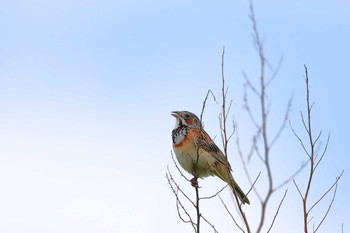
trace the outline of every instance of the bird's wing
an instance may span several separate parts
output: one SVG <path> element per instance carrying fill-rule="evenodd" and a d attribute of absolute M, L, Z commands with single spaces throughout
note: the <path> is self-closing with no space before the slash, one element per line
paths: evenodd
<path fill-rule="evenodd" d="M 195 129 L 199 131 L 198 135 L 201 135 L 196 138 L 195 138 L 194 142 L 196 146 L 204 150 L 209 153 L 215 158 L 217 162 L 222 164 L 226 166 L 227 164 L 228 166 L 231 171 L 231 167 L 221 150 L 219 148 L 206 132 L 203 130 L 197 129 Z"/>

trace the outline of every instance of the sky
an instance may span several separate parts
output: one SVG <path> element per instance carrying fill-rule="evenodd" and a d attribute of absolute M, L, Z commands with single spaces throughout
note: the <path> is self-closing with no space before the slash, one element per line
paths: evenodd
<path fill-rule="evenodd" d="M 168 167 L 181 187 L 193 197 L 194 193 L 189 184 L 178 175 L 171 158 L 171 132 L 176 120 L 169 114 L 175 110 L 188 110 L 199 115 L 205 95 L 209 89 L 220 99 L 221 77 L 221 55 L 225 45 L 225 73 L 228 97 L 232 102 L 230 119 L 235 121 L 237 128 L 234 137 L 239 136 L 244 153 L 248 152 L 254 129 L 243 107 L 244 72 L 255 85 L 259 83 L 259 59 L 253 43 L 248 1 L 139 1 L 79 0 L 65 1 L 17 0 L 13 1 L 3 0 L 0 6 L 0 232 L 14 233 L 105 232 L 191 232 L 193 228 L 181 222 L 176 211 L 175 199 L 165 177 Z M 344 169 L 344 174 L 339 183 L 335 202 L 320 232 L 341 232 L 342 222 L 346 233 L 350 223 L 348 194 L 350 190 L 349 168 L 350 162 L 347 148 L 349 127 L 348 120 L 349 78 L 350 2 L 345 0 L 325 1 L 268 1 L 253 2 L 257 23 L 268 64 L 265 76 L 270 77 L 282 57 L 283 61 L 276 77 L 268 88 L 269 114 L 269 138 L 273 137 L 283 120 L 287 101 L 293 97 L 289 120 L 296 131 L 306 140 L 299 113 L 305 110 L 304 64 L 308 67 L 313 108 L 312 122 L 315 135 L 322 130 L 318 152 L 322 151 L 330 133 L 330 140 L 326 154 L 317 171 L 310 196 L 311 201 L 316 201 Z M 277 185 L 308 159 L 288 124 L 271 151 L 271 158 Z M 268 215 L 269 222 L 284 191 L 288 192 L 272 232 L 302 232 L 302 205 L 294 183 L 289 183 L 275 194 Z M 203 214 L 211 220 L 220 232 L 231 232 L 236 229 L 218 198 L 203 203 Z M 207 131 L 221 147 L 218 117 L 220 106 L 209 97 L 203 119 Z M 233 168 L 235 178 L 245 191 L 250 188 L 237 152 L 237 146 L 233 138 L 229 148 L 229 160 Z M 202 195 L 211 195 L 225 184 L 216 178 L 208 178 L 200 181 Z M 244 207 L 253 226 L 257 221 L 256 214 L 260 207 L 258 198 L 251 193 L 251 206 Z M 330 196 L 312 213 L 315 223 L 319 222 L 330 201 Z M 251 92 L 249 99 L 255 116 L 259 118 L 259 103 Z M 253 175 L 263 171 L 256 156 L 249 165 Z M 294 179 L 304 191 L 307 174 L 306 169 Z M 229 190 L 225 189 L 221 195 L 236 213 Z M 266 180 L 262 177 L 256 186 L 264 192 Z M 202 232 L 213 232 L 204 223 Z"/>

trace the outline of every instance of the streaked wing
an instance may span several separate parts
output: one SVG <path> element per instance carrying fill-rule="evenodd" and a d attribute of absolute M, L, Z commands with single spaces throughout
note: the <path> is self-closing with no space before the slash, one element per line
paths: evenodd
<path fill-rule="evenodd" d="M 224 165 L 226 165 L 226 159 L 224 155 L 217 145 L 215 143 L 205 131 L 203 130 L 195 129 L 199 131 L 201 136 L 196 138 L 194 141 L 195 145 L 209 153 L 220 163 Z M 229 163 L 227 162 L 228 166 L 231 171 L 231 167 Z"/>

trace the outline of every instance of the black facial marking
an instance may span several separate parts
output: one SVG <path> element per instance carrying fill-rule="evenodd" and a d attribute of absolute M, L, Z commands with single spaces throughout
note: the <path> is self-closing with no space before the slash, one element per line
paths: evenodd
<path fill-rule="evenodd" d="M 178 137 L 179 134 L 186 134 L 189 128 L 186 126 L 182 124 L 180 124 L 180 126 L 172 130 L 172 140 L 174 145 L 175 143 L 175 138 Z"/>

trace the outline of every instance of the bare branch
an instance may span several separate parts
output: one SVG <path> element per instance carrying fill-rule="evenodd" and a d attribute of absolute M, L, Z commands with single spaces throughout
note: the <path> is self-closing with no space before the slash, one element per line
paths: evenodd
<path fill-rule="evenodd" d="M 336 195 L 338 184 L 339 179 L 340 179 L 343 174 L 344 170 L 343 170 L 341 174 L 336 179 L 336 180 L 334 184 L 335 184 L 334 192 L 330 203 L 325 214 L 324 215 L 322 219 L 314 231 L 314 233 L 317 232 L 320 227 L 321 226 L 328 215 L 329 212 L 334 202 Z M 320 200 L 322 200 L 323 197 L 322 196 Z M 334 185 L 332 185 L 332 189 L 333 187 Z M 327 192 L 325 193 L 328 193 L 328 189 Z"/>
<path fill-rule="evenodd" d="M 261 172 L 259 172 L 253 183 L 252 183 L 250 188 L 246 194 L 247 197 L 249 193 L 254 189 L 255 191 L 255 185 L 259 178 L 261 174 Z"/>
<path fill-rule="evenodd" d="M 316 138 L 313 142 L 313 145 L 316 145 L 322 134 L 322 131 L 320 131 Z"/>
<path fill-rule="evenodd" d="M 335 186 L 337 185 L 340 178 L 342 177 L 344 170 L 343 170 L 341 174 L 337 177 L 334 183 L 330 186 L 328 190 L 326 190 L 320 198 L 312 205 L 308 211 L 308 213 L 310 213 L 314 207 L 318 204 L 319 204 L 320 200 L 321 202 L 322 200 L 334 187 Z"/>
<path fill-rule="evenodd" d="M 242 151 L 238 131 L 233 121 L 233 132 L 229 131 L 227 124 L 232 108 L 233 101 L 227 99 L 230 89 L 226 84 L 224 68 L 225 62 L 225 47 L 223 47 L 221 59 L 221 104 L 221 110 L 219 116 L 220 133 L 225 159 L 226 166 L 227 172 L 231 172 L 228 160 L 228 143 L 236 132 L 237 142 L 237 149 L 246 175 L 251 186 L 246 196 L 253 190 L 260 202 L 261 208 L 256 233 L 259 233 L 270 224 L 267 232 L 271 232 L 279 216 L 280 211 L 288 193 L 288 189 L 286 189 L 273 215 L 273 219 L 268 221 L 271 198 L 277 191 L 292 181 L 300 196 L 303 206 L 304 233 L 308 233 L 308 227 L 316 233 L 326 219 L 335 200 L 339 179 L 343 176 L 343 171 L 336 179 L 328 189 L 309 207 L 309 197 L 314 188 L 313 181 L 316 170 L 322 162 L 328 148 L 330 135 L 328 135 L 326 145 L 321 147 L 322 131 L 315 134 L 311 124 L 311 115 L 314 104 L 310 100 L 309 80 L 307 68 L 305 65 L 306 105 L 305 115 L 301 110 L 300 115 L 303 131 L 306 135 L 307 141 L 297 133 L 289 120 L 289 124 L 294 135 L 297 139 L 307 156 L 308 160 L 302 163 L 300 167 L 287 177 L 278 185 L 274 184 L 275 173 L 271 164 L 272 159 L 271 149 L 280 138 L 287 124 L 291 109 L 292 97 L 288 100 L 283 118 L 276 131 L 270 134 L 270 118 L 271 102 L 267 89 L 274 80 L 280 69 L 283 60 L 283 56 L 279 59 L 276 69 L 272 68 L 264 53 L 264 42 L 259 33 L 252 0 L 249 0 L 250 14 L 253 32 L 253 42 L 259 56 L 260 67 L 259 84 L 249 79 L 245 72 L 242 73 L 245 80 L 244 87 L 243 107 L 248 114 L 251 124 L 255 127 L 246 156 Z M 179 217 L 183 222 L 190 224 L 196 233 L 200 232 L 200 221 L 204 221 L 217 233 L 215 226 L 202 215 L 200 207 L 200 200 L 208 200 L 218 196 L 225 209 L 237 227 L 242 232 L 250 233 L 250 223 L 235 192 L 233 194 L 238 210 L 238 216 L 243 220 L 237 221 L 219 194 L 228 186 L 223 187 L 212 195 L 200 197 L 195 161 L 193 167 L 193 178 L 189 179 L 180 170 L 172 153 L 172 159 L 176 168 L 184 179 L 191 182 L 195 189 L 195 196 L 192 201 L 179 186 L 172 176 L 169 169 L 166 177 L 176 199 L 176 206 Z M 255 179 L 257 168 L 251 175 L 248 166 L 253 158 L 262 163 L 262 167 L 266 188 L 259 192 L 255 186 L 261 174 L 260 171 Z M 315 207 L 333 192 L 333 196 L 326 211 L 317 225 L 313 223 L 314 217 L 310 216 Z M 200 116 L 200 130 L 203 130 L 204 124 L 202 120 L 209 94 L 213 97 L 214 102 L 218 103 L 212 91 L 208 90 L 204 99 Z M 307 178 L 306 188 L 298 184 L 295 179 L 306 167 L 310 168 Z M 250 94 L 259 101 L 258 111 L 251 104 Z M 185 206 L 196 209 L 192 216 Z M 270 73 L 265 73 L 266 67 L 271 69 Z M 199 160 L 199 153 L 197 148 L 197 164 Z M 319 151 L 320 147 L 324 149 Z M 191 207 L 188 202 L 194 207 Z"/>
<path fill-rule="evenodd" d="M 171 151 L 170 150 L 171 154 L 171 157 L 174 164 L 176 168 L 182 177 L 188 181 L 189 183 L 190 181 L 190 179 L 185 176 L 180 169 L 177 164 L 174 158 L 173 152 Z M 170 174 L 169 167 L 168 169 L 168 170 Z"/>
<path fill-rule="evenodd" d="M 253 185 L 253 182 L 249 172 L 248 169 L 247 165 L 244 159 L 242 150 L 241 149 L 240 142 L 239 138 L 240 138 L 238 134 L 238 130 L 236 127 L 236 132 L 237 136 L 236 138 L 236 142 L 238 153 L 240 157 L 243 167 L 245 173 L 248 179 L 251 186 L 251 187 L 255 187 Z M 262 198 L 255 188 L 253 190 L 259 199 L 261 203 L 262 202 Z M 252 149 L 248 155 L 248 158 L 252 152 Z M 260 171 L 259 175 L 259 177 L 261 173 Z"/>
<path fill-rule="evenodd" d="M 288 191 L 288 189 L 285 190 L 287 191 L 285 191 L 283 196 L 280 202 L 276 211 L 272 222 L 267 232 L 268 233 L 269 233 L 273 226 L 278 215 L 278 214 L 283 202 L 284 202 L 286 196 Z"/>
<path fill-rule="evenodd" d="M 209 94 L 211 94 L 211 96 L 212 96 L 215 103 L 217 103 L 214 93 L 210 90 L 208 90 L 202 105 L 202 111 L 201 109 L 200 120 L 202 124 L 202 121 L 203 117 L 205 106 L 206 108 L 206 104 Z"/>
<path fill-rule="evenodd" d="M 314 218 L 315 217 L 311 217 L 308 221 L 307 224 L 309 224 Z M 314 224 L 313 227 L 314 229 Z"/>
<path fill-rule="evenodd" d="M 328 148 L 328 146 L 330 138 L 330 134 L 328 134 L 328 135 L 325 147 L 322 153 L 320 158 L 316 163 L 314 168 L 314 172 L 318 166 L 323 159 L 324 156 Z"/>
<path fill-rule="evenodd" d="M 219 195 L 228 185 L 225 185 L 224 187 L 219 190 L 219 191 L 214 194 L 210 196 L 202 197 L 198 198 L 201 200 L 202 199 L 211 199 Z"/>
<path fill-rule="evenodd" d="M 269 146 L 272 147 L 277 140 L 277 139 L 281 137 L 280 136 L 286 125 L 289 115 L 291 108 L 292 101 L 292 97 L 291 97 L 288 102 L 286 110 L 283 121 L 280 127 L 275 136 L 272 140 Z"/>
<path fill-rule="evenodd" d="M 202 214 L 201 217 L 209 226 L 211 226 L 214 231 L 214 233 L 218 233 L 218 232 L 213 224 L 208 221 Z"/>
<path fill-rule="evenodd" d="M 303 195 L 302 195 L 301 191 L 298 186 L 295 180 L 293 178 L 293 182 L 295 186 L 296 187 L 299 194 L 302 200 L 304 199 Z"/>
<path fill-rule="evenodd" d="M 255 152 L 257 156 L 261 161 L 264 164 L 266 164 L 266 156 L 265 159 L 259 149 L 258 144 L 258 140 L 260 135 L 261 137 L 261 131 L 263 130 L 259 129 L 256 133 L 257 134 L 253 135 L 252 146 L 253 152 Z M 252 157 L 248 157 L 249 161 L 251 158 Z M 251 155 L 253 155 L 252 153 Z"/>
<path fill-rule="evenodd" d="M 222 87 L 221 92 L 222 100 L 221 107 L 222 105 L 221 112 L 221 122 L 220 120 L 221 135 L 223 146 L 224 151 L 223 152 L 225 156 L 225 160 L 227 173 L 231 173 L 230 168 L 228 160 L 228 151 L 227 153 L 228 147 L 229 138 L 227 135 L 227 118 L 229 111 L 231 107 L 231 103 L 230 105 L 228 109 L 227 109 L 226 105 L 227 97 L 227 88 L 225 88 L 224 64 L 225 47 L 223 47 L 222 58 L 222 73 L 221 77 L 222 83 Z M 243 219 L 247 232 L 248 233 L 250 233 L 250 228 L 249 223 L 243 210 L 241 206 L 241 204 L 237 196 L 236 192 L 233 192 L 239 211 Z M 233 184 L 234 182 L 232 177 L 230 177 L 230 183 Z"/>
<path fill-rule="evenodd" d="M 238 228 L 244 233 L 245 233 L 244 229 L 240 226 L 230 211 L 225 203 L 220 196 L 219 194 L 219 199 L 220 197 L 221 202 L 223 205 L 225 209 L 230 216 L 233 221 Z"/>
<path fill-rule="evenodd" d="M 180 187 L 174 179 L 170 171 L 169 167 L 167 167 L 168 172 L 167 174 L 170 180 L 175 186 L 182 195 L 195 207 L 197 206 L 195 204 L 188 196 Z M 168 184 L 171 185 L 171 184 L 172 183 Z"/>
<path fill-rule="evenodd" d="M 196 196 L 196 203 L 195 207 L 196 211 L 197 223 L 197 229 L 196 233 L 199 233 L 200 231 L 200 223 L 201 215 L 200 211 L 199 198 L 199 189 L 198 185 L 195 185 L 194 188 L 195 188 Z M 194 178 L 197 179 L 196 175 Z M 198 152 L 197 153 L 198 155 Z"/>
<path fill-rule="evenodd" d="M 249 88 L 258 98 L 261 94 L 259 92 L 251 82 L 250 80 L 244 71 L 242 73 L 245 80 L 245 87 L 249 87 Z"/>
<path fill-rule="evenodd" d="M 308 155 L 309 159 L 311 159 L 311 156 L 306 148 L 306 147 L 303 141 L 296 132 L 293 127 L 291 123 L 291 121 L 289 121 L 289 124 L 292 131 L 294 135 L 298 140 L 300 143 L 300 144 L 302 147 L 305 153 Z"/>
<path fill-rule="evenodd" d="M 271 78 L 266 82 L 266 86 L 269 86 L 275 78 L 277 75 L 281 67 L 283 60 L 283 56 L 280 57 L 277 67 L 276 66 L 276 70 L 275 68 Z"/>
<path fill-rule="evenodd" d="M 323 159 L 328 147 L 330 137 L 329 133 L 328 135 L 326 145 L 319 159 L 315 148 L 319 145 L 319 141 L 322 135 L 322 130 L 318 133 L 315 139 L 314 138 L 312 130 L 311 117 L 312 108 L 314 104 L 310 104 L 310 93 L 309 84 L 308 71 L 306 66 L 304 66 L 305 70 L 306 101 L 306 118 L 301 111 L 301 120 L 305 131 L 308 138 L 308 142 L 309 150 L 307 150 L 305 145 L 301 138 L 300 138 L 291 125 L 291 128 L 295 136 L 299 141 L 302 147 L 307 155 L 309 159 L 309 170 L 308 179 L 306 185 L 306 189 L 303 195 L 298 186 L 294 180 L 293 181 L 301 197 L 303 206 L 303 211 L 304 233 L 308 233 L 308 225 L 313 218 L 309 218 L 309 215 L 314 208 L 325 198 L 330 191 L 334 189 L 334 191 L 332 199 L 325 214 L 324 214 L 322 219 L 316 227 L 313 223 L 313 232 L 317 231 L 323 223 L 327 216 L 332 206 L 335 199 L 337 188 L 338 182 L 341 177 L 343 172 L 336 179 L 336 180 L 321 196 L 310 208 L 307 207 L 308 203 L 308 199 L 311 189 L 312 181 L 313 181 L 316 169 L 319 165 Z"/>
<path fill-rule="evenodd" d="M 191 225 L 195 232 L 196 232 L 196 225 L 192 219 L 190 214 L 189 214 L 184 206 L 181 201 L 178 194 L 179 190 L 183 194 L 182 190 L 181 190 L 173 178 L 170 172 L 169 168 L 168 167 L 168 172 L 166 175 L 166 177 L 168 181 L 168 183 L 174 194 L 176 199 L 176 207 L 179 218 L 185 223 L 189 223 Z M 181 208 L 181 209 L 184 213 L 187 216 L 188 220 L 185 220 L 182 215 L 180 211 L 180 206 Z M 175 187 L 173 185 L 174 183 Z"/>
<path fill-rule="evenodd" d="M 275 191 L 279 189 L 287 184 L 292 180 L 294 180 L 295 177 L 305 168 L 308 163 L 309 162 L 306 162 L 302 163 L 302 164 L 299 169 L 294 172 L 290 177 L 285 180 L 280 184 L 275 187 L 274 188 Z"/>

